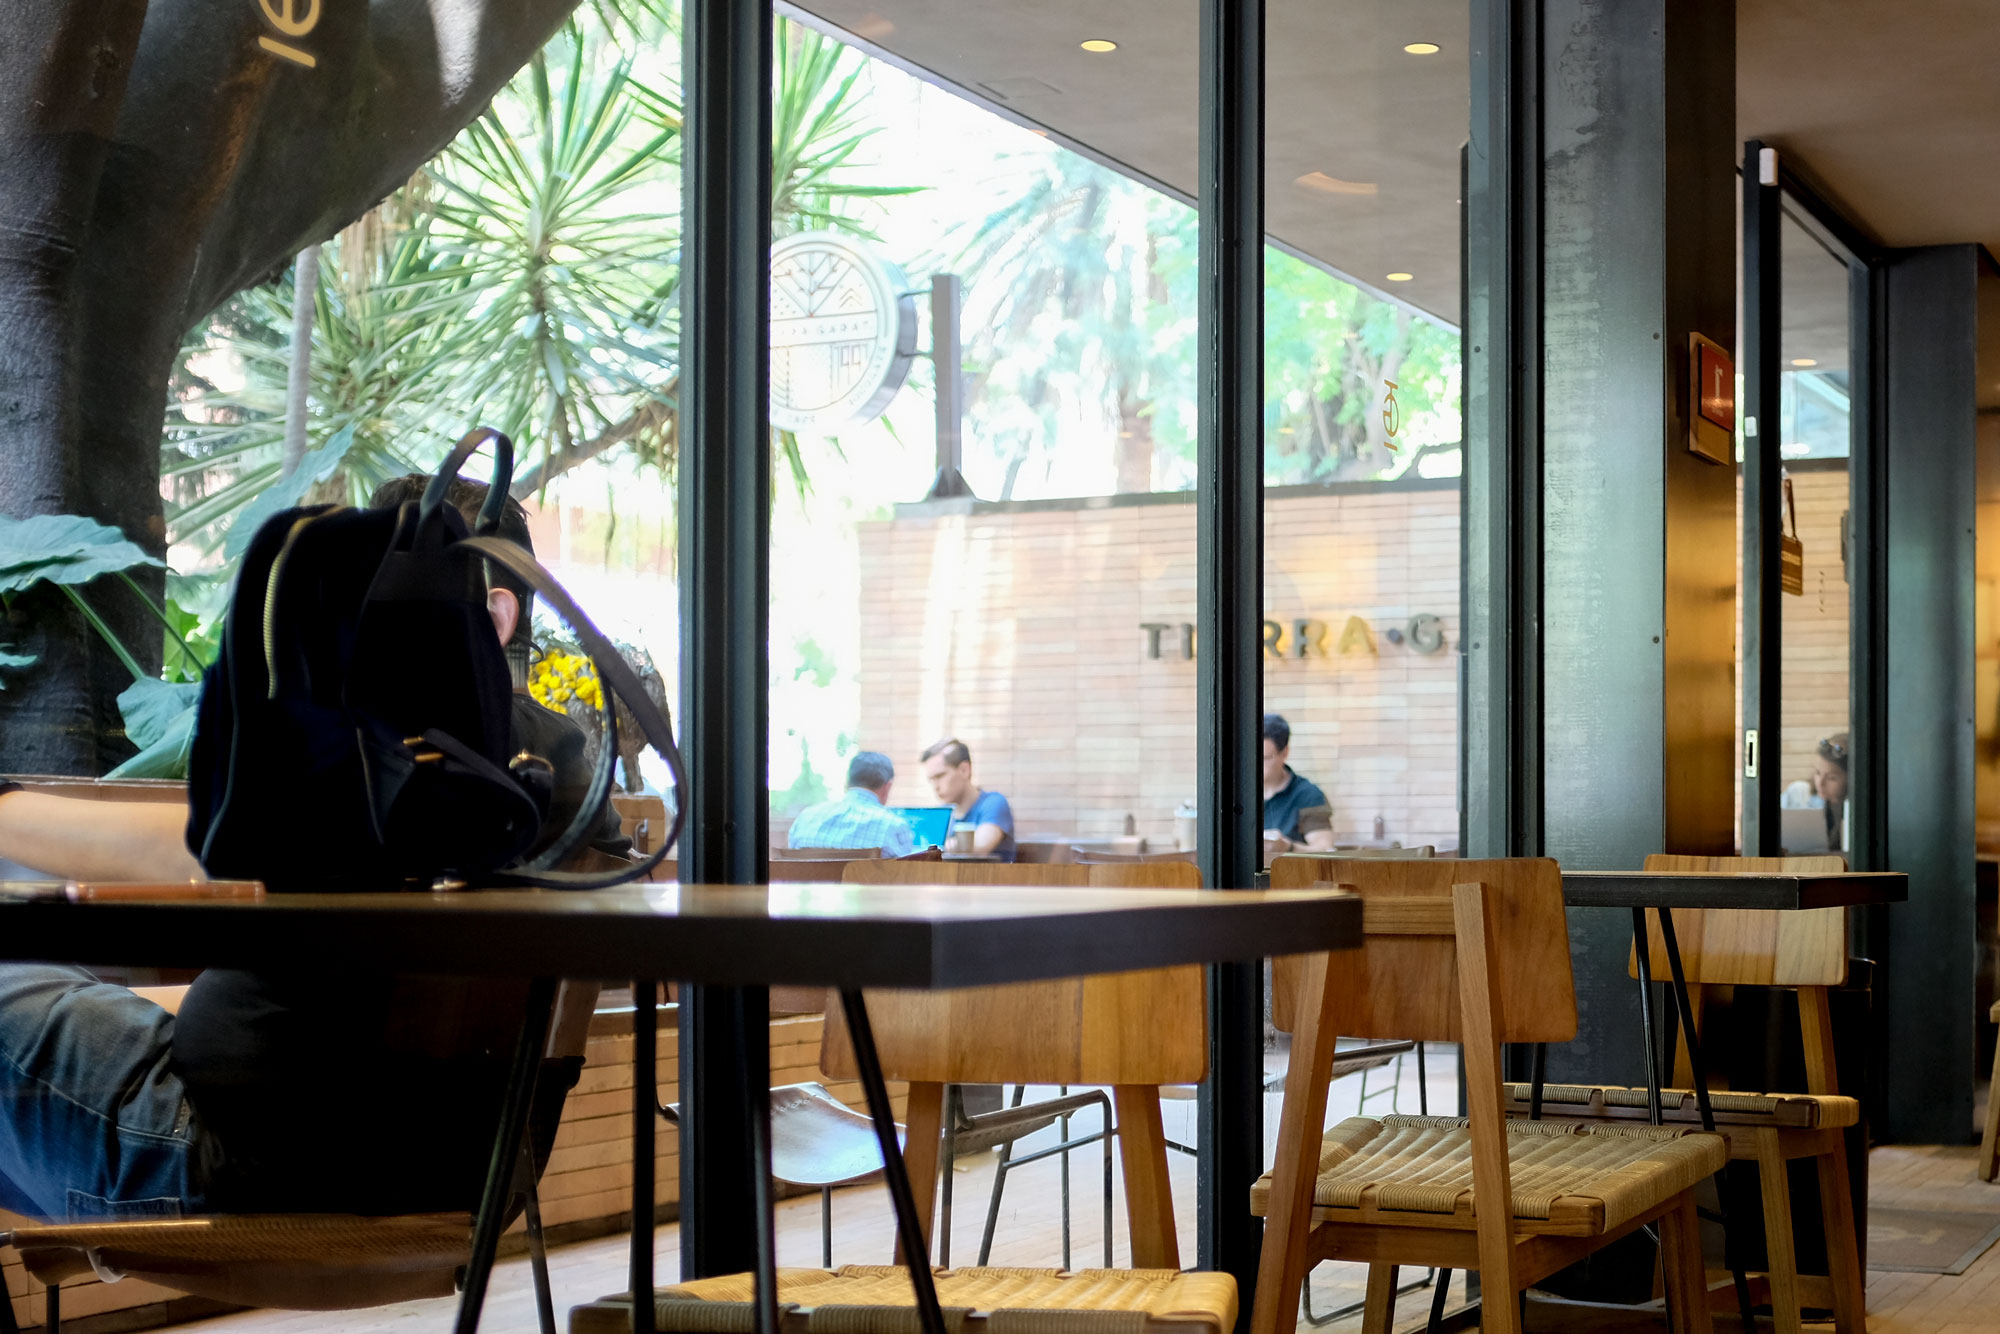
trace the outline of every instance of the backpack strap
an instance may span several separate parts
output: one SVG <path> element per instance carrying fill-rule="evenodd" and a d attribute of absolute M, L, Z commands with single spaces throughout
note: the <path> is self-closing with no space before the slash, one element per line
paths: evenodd
<path fill-rule="evenodd" d="M 474 535 L 487 536 L 496 533 L 509 496 L 514 462 L 513 443 L 507 435 L 490 427 L 476 427 L 460 439 L 427 486 L 420 503 L 419 533 L 435 538 L 442 511 L 446 504 L 450 484 L 457 476 L 459 468 L 485 443 L 492 443 L 495 457 L 494 474 L 473 528 Z"/>
<path fill-rule="evenodd" d="M 654 751 L 666 762 L 673 780 L 675 810 L 664 843 L 644 861 L 618 871 L 598 874 L 561 872 L 533 866 L 505 873 L 510 879 L 559 888 L 602 888 L 636 879 L 660 863 L 678 840 L 685 814 L 685 772 L 668 717 L 646 695 L 636 674 L 558 582 L 540 563 L 515 543 L 489 536 L 474 536 L 457 545 L 497 564 L 541 595 L 579 638 L 604 687 L 608 738 L 601 748 L 590 794 L 559 845 L 594 824 L 608 799 L 616 748 L 616 699 L 622 700 Z"/>

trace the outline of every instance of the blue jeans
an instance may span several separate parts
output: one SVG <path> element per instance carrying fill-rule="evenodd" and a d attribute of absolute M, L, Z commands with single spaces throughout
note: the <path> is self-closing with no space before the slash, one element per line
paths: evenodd
<path fill-rule="evenodd" d="M 33 1217 L 54 1218 L 175 1216 L 202 1210 L 203 1134 L 178 1076 L 169 1069 L 174 1018 L 125 988 L 102 983 L 82 969 L 58 965 L 0 964 L 0 1207 Z"/>

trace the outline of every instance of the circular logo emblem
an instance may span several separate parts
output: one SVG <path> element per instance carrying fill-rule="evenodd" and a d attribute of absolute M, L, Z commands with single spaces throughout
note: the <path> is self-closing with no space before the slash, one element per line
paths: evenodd
<path fill-rule="evenodd" d="M 831 232 L 807 232 L 775 243 L 771 253 L 770 365 L 772 425 L 789 431 L 824 433 L 879 417 L 902 385 L 915 354 L 917 313 L 902 273 L 851 238 Z"/>

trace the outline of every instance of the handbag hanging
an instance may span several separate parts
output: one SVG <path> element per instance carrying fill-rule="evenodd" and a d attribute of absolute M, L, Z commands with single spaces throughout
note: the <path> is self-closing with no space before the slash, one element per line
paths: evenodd
<path fill-rule="evenodd" d="M 1804 597 L 1803 544 L 1799 537 L 1793 483 L 1792 479 L 1787 475 L 1782 478 L 1782 492 L 1788 518 L 1789 531 L 1782 531 L 1780 537 L 1779 583 L 1782 594 Z"/>

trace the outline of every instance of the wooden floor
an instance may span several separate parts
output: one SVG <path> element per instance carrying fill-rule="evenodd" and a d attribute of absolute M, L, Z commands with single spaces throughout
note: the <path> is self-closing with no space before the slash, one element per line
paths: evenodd
<path fill-rule="evenodd" d="M 2000 1246 L 1995 1246 L 1961 1276 L 1871 1272 L 1867 1289 L 1870 1334 L 2000 1334 Z M 1877 1148 L 1871 1162 L 1871 1203 L 1885 1207 L 1963 1210 L 2000 1216 L 2000 1187 L 1976 1180 L 1972 1147 Z M 1008 1180 L 991 1264 L 1054 1265 L 1062 1263 L 1059 1168 L 1052 1160 L 1021 1169 Z M 344 1313 L 247 1312 L 178 1326 L 205 1334 L 301 1334 L 305 1331 L 352 1331 L 356 1334 L 449 1329 L 452 1301 L 438 1300 Z M 622 1236 L 561 1247 L 550 1254 L 559 1324 L 565 1326 L 568 1306 L 624 1288 L 628 1252 Z M 836 1191 L 834 1203 L 834 1263 L 884 1263 L 890 1255 L 892 1226 L 885 1193 L 879 1186 Z M 1102 1261 L 1101 1156 L 1093 1145 L 1072 1155 L 1072 1263 L 1094 1267 Z M 961 1264 L 974 1262 L 996 1157 L 990 1152 L 962 1160 L 954 1177 L 955 1215 L 951 1258 Z M 483 1328 L 496 1334 L 528 1334 L 536 1328 L 526 1259 L 513 1259 L 497 1267 Z M 779 1258 L 782 1265 L 817 1266 L 820 1262 L 820 1216 L 817 1196 L 783 1201 L 778 1208 Z M 1312 1305 L 1321 1312 L 1360 1297 L 1363 1272 L 1357 1265 L 1325 1264 L 1312 1275 Z M 1185 1263 L 1192 1261 L 1194 1160 L 1183 1155 L 1169 1155 Z M 678 1228 L 667 1225 L 656 1234 L 657 1272 L 664 1283 L 678 1274 Z M 1193 1102 L 1168 1102 L 1164 1118 L 1169 1139 L 1193 1143 Z M 1421 1292 L 1402 1299 L 1400 1327 L 1421 1329 L 1429 1300 Z M 1414 1064 L 1407 1061 L 1395 1097 L 1404 1112 L 1416 1111 Z M 1352 1080 L 1338 1084 L 1334 1115 L 1352 1115 L 1361 1087 Z M 1114 1264 L 1128 1263 L 1122 1203 L 1114 1205 Z M 1390 1096 L 1369 1098 L 1369 1113 L 1393 1111 Z M 1441 1106 L 1449 1088 L 1447 1075 L 1432 1082 Z M 1276 1096 L 1267 1107 L 1267 1126 L 1276 1126 Z M 1094 1128 L 1087 1115 L 1077 1117 L 1076 1133 Z M 1360 1328 L 1357 1317 L 1333 1327 L 1337 1332 Z M 1448 1057 L 1432 1062 L 1433 1072 L 1450 1069 Z M 1386 1085 L 1378 1075 L 1370 1091 Z"/>

